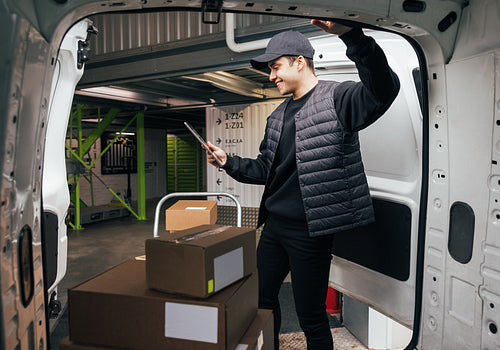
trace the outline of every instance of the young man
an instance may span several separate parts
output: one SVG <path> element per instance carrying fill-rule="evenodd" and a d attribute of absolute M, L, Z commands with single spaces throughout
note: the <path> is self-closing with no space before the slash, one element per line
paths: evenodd
<path fill-rule="evenodd" d="M 360 28 L 351 28 L 332 22 L 312 20 L 311 23 L 332 34 L 337 34 L 347 47 L 347 56 L 356 64 L 361 82 L 339 82 L 317 81 L 312 60 L 314 51 L 306 37 L 297 32 L 289 31 L 278 34 L 271 39 L 264 54 L 250 61 L 256 69 L 270 68 L 269 79 L 275 83 L 281 94 L 292 94 L 269 117 L 258 157 L 254 159 L 227 156 L 223 150 L 209 143 L 209 147 L 220 159 L 226 172 L 240 182 L 266 185 L 260 207 L 258 226 L 265 224 L 257 250 L 257 264 L 259 279 L 259 307 L 274 310 L 275 338 L 275 349 L 279 349 L 280 310 L 278 296 L 279 290 L 286 276 L 290 271 L 296 309 L 300 324 L 305 334 L 309 350 L 334 349 L 325 306 L 331 258 L 332 234 L 374 222 L 373 209 L 361 157 L 357 132 L 373 123 L 389 108 L 399 91 L 399 80 L 388 65 L 385 55 L 372 38 L 365 36 Z M 218 166 L 214 159 L 207 153 L 209 163 Z"/>

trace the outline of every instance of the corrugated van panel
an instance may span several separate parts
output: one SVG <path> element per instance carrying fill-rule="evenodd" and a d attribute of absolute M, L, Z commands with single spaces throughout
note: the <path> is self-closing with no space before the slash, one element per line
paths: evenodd
<path fill-rule="evenodd" d="M 243 157 L 256 158 L 259 153 L 259 147 L 264 135 L 265 127 L 267 118 L 274 109 L 280 104 L 282 100 L 276 100 L 271 102 L 257 103 L 250 105 L 238 105 L 232 106 L 207 108 L 206 113 L 207 139 L 214 143 L 223 149 L 229 154 L 233 154 Z M 209 166 L 207 170 L 207 190 L 211 192 L 226 192 L 234 195 L 243 207 L 251 207 L 258 208 L 264 187 L 260 185 L 252 185 L 239 183 L 231 178 L 222 170 Z M 221 198 L 218 205 L 224 205 L 231 206 L 235 204 L 231 199 L 225 198 Z"/>
<path fill-rule="evenodd" d="M 124 14 L 102 14 L 91 17 L 100 34 L 91 37 L 91 46 L 94 56 L 125 50 L 134 49 L 213 34 L 225 32 L 225 17 L 221 16 L 220 24 L 212 24 L 208 25 L 201 22 L 201 12 L 159 12 L 139 14 L 134 13 Z M 236 29 L 249 28 L 289 20 L 285 17 L 244 14 L 236 14 Z M 214 16 L 214 20 L 216 15 L 209 12 L 208 16 Z"/>

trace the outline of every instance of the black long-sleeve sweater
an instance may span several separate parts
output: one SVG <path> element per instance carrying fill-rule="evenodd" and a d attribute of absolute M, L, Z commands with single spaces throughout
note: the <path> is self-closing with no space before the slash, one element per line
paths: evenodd
<path fill-rule="evenodd" d="M 388 66 L 387 61 L 383 52 L 373 39 L 364 35 L 361 29 L 356 28 L 339 37 L 347 45 L 347 55 L 356 65 L 361 82 L 348 81 L 340 83 L 334 91 L 334 102 L 337 115 L 344 128 L 350 131 L 358 131 L 373 123 L 381 114 L 372 112 L 375 110 L 386 110 L 392 102 L 395 95 L 399 89 L 399 81 L 397 77 Z M 267 215 L 267 222 L 272 221 L 287 230 L 307 232 L 307 227 L 298 178 L 295 151 L 295 114 L 300 110 L 312 93 L 313 89 L 297 100 L 290 100 L 285 111 L 283 126 L 277 151 L 272 165 L 267 174 L 267 187 L 263 201 Z M 250 173 L 255 166 L 256 174 L 261 172 L 260 166 L 249 159 L 244 159 L 237 157 L 229 157 L 224 167 L 229 173 L 233 173 L 238 168 L 246 168 Z"/>

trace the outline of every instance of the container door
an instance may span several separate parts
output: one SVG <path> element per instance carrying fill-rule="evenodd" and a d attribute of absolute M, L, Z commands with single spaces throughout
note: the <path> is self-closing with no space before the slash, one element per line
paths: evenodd
<path fill-rule="evenodd" d="M 201 155 L 201 149 L 196 139 L 190 136 L 167 136 L 167 193 L 178 192 L 194 192 L 201 191 L 203 187 L 202 178 Z"/>

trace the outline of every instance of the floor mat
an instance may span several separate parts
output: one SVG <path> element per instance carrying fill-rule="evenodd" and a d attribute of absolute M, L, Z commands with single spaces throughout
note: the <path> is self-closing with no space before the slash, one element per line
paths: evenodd
<path fill-rule="evenodd" d="M 369 350 L 359 341 L 344 327 L 331 329 L 334 343 L 334 350 Z M 303 350 L 307 348 L 305 338 L 303 332 L 295 332 L 293 333 L 280 334 L 280 350 Z"/>

